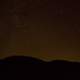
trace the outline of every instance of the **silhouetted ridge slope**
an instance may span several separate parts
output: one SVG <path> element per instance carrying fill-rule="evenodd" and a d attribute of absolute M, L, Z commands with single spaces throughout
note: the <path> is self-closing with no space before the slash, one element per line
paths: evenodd
<path fill-rule="evenodd" d="M 17 63 L 15 62 L 20 63 L 18 62 L 23 63 L 27 63 L 25 64 L 30 63 L 43 63 L 45 62 L 41 60 L 36 58 L 23 56 L 10 56 L 12 57 L 8 57 L 2 60 L 5 62 L 10 62 L 14 63 L 12 62 Z"/>
<path fill-rule="evenodd" d="M 80 62 L 75 62 L 63 60 L 55 60 L 50 62 L 46 65 L 49 65 L 48 69 L 49 67 L 49 71 L 51 69 L 53 71 L 55 71 L 57 69 L 58 70 L 71 71 L 80 71 Z"/>
<path fill-rule="evenodd" d="M 51 64 L 55 63 L 53 64 L 80 64 L 79 62 L 70 61 L 64 60 L 55 60 L 48 62 Z"/>
<path fill-rule="evenodd" d="M 9 56 L 11 57 L 7 57 L 1 60 L 0 61 L 9 62 L 25 62 L 28 63 L 26 62 L 34 63 L 35 62 L 40 63 L 44 63 L 42 62 L 49 64 L 56 64 L 54 65 L 61 64 L 59 65 L 64 64 L 66 65 L 69 64 L 67 65 L 72 64 L 80 64 L 79 62 L 75 62 L 64 60 L 54 60 L 47 62 L 37 58 L 26 56 Z"/>
<path fill-rule="evenodd" d="M 48 64 L 52 65 L 55 66 L 53 65 L 58 66 L 58 65 L 61 66 L 66 66 L 64 67 L 68 66 L 67 67 L 73 66 L 77 65 L 75 66 L 80 66 L 80 62 L 69 61 L 65 60 L 55 60 L 48 63 Z"/>
<path fill-rule="evenodd" d="M 50 78 L 49 79 L 50 80 L 51 77 L 51 79 L 55 80 L 54 79 L 58 80 L 58 78 L 61 80 L 65 80 L 65 79 L 67 80 L 71 80 L 73 79 L 78 80 L 80 76 L 80 63 L 75 62 L 71 62 L 62 60 L 58 60 L 47 62 L 45 62 L 41 60 L 35 58 L 22 56 L 13 56 L 6 58 L 0 61 L 1 64 L 1 62 L 6 63 L 1 65 L 0 63 L 0 71 L 2 75 L 7 75 L 3 77 L 2 76 L 0 77 L 5 78 L 7 76 L 9 79 L 11 76 L 11 79 L 15 77 L 19 77 L 17 78 L 21 80 L 27 79 L 26 80 L 29 78 L 29 80 L 37 78 L 38 79 L 42 78 L 40 79 L 42 80 L 45 78 L 46 79 Z M 47 64 L 42 64 L 38 66 L 39 65 L 32 65 L 36 63 L 40 63 L 38 64 L 42 63 L 46 63 Z M 78 74 L 77 75 L 77 76 L 74 75 Z M 8 63 L 10 64 L 5 64 Z M 32 64 L 27 64 L 30 63 Z M 2 69 L 1 67 L 2 65 Z M 64 79 L 62 79 L 63 77 Z"/>
<path fill-rule="evenodd" d="M 29 72 L 35 72 L 37 69 L 37 72 L 36 73 L 40 71 L 41 72 L 45 74 L 46 70 L 48 73 L 59 71 L 63 71 L 62 70 L 66 72 L 66 71 L 71 72 L 69 71 L 73 72 L 77 71 L 80 72 L 80 63 L 78 62 L 74 62 L 62 60 L 55 60 L 48 62 L 38 59 L 32 57 L 20 56 L 10 56 L 12 57 L 8 57 L 2 60 L 0 60 L 0 67 L 3 66 L 1 67 L 5 69 L 2 70 L 7 71 L 8 69 L 11 73 L 12 70 L 12 72 L 17 71 L 17 72 L 20 71 L 24 72 L 23 71 L 28 73 Z M 39 65 L 37 65 L 37 64 L 41 64 Z M 35 66 L 34 64 L 35 64 L 36 64 Z"/>

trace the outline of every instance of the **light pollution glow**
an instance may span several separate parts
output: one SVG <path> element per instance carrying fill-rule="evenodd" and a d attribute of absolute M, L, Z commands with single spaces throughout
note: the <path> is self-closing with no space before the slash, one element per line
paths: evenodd
<path fill-rule="evenodd" d="M 79 27 L 80 25 L 78 20 L 80 19 L 80 15 L 77 16 L 77 13 L 73 13 L 76 11 L 74 10 L 73 12 L 71 11 L 70 10 L 71 7 L 67 9 L 63 7 L 59 4 L 59 6 L 56 2 L 56 5 L 52 7 L 50 7 L 50 4 L 47 4 L 47 5 L 40 8 L 33 9 L 29 8 L 28 12 L 26 9 L 26 6 L 17 8 L 16 11 L 16 13 L 7 12 L 11 14 L 7 14 L 3 17 L 1 17 L 0 22 L 0 39 L 1 37 L 0 43 L 1 41 L 0 50 L 0 58 L 6 57 L 7 56 L 16 55 L 20 55 L 31 56 L 39 58 L 45 60 L 66 59 L 64 60 L 75 60 L 80 61 L 80 29 Z M 59 9 L 60 5 L 62 7 Z M 16 8 L 16 6 L 14 7 Z M 13 12 L 15 12 L 14 10 Z M 57 14 L 56 12 L 57 10 Z"/>

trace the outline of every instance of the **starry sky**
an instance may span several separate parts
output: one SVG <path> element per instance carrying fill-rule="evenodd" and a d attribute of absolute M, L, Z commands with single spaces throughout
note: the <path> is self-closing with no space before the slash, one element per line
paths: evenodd
<path fill-rule="evenodd" d="M 2 0 L 0 2 L 0 11 L 1 9 L 0 18 L 0 56 L 1 58 L 5 56 L 16 55 L 21 55 L 37 57 L 41 59 L 48 60 L 58 59 L 77 60 L 79 61 L 80 59 L 80 22 L 80 2 L 76 0 L 75 1 L 69 0 L 31 0 L 12 0 L 14 1 L 6 0 L 2 1 Z"/>

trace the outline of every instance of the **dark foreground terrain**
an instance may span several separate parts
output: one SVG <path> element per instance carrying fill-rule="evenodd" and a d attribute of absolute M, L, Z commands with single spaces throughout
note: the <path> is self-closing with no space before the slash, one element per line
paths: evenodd
<path fill-rule="evenodd" d="M 29 77 L 29 80 L 36 78 L 39 79 L 45 79 L 43 78 L 47 79 L 46 78 L 50 80 L 50 78 L 54 80 L 55 78 L 58 79 L 58 78 L 61 79 L 66 80 L 70 80 L 74 79 L 77 80 L 77 77 L 79 80 L 80 70 L 80 63 L 78 62 L 71 62 L 62 60 L 58 60 L 47 62 L 34 58 L 30 57 L 20 56 L 11 56 L 13 57 L 9 57 L 2 60 L 0 60 L 0 72 L 2 77 L 2 75 L 5 76 L 1 78 L 10 78 L 12 80 L 12 78 L 14 79 L 15 77 L 22 80 L 25 79 L 27 80 Z"/>
<path fill-rule="evenodd" d="M 64 68 L 65 69 L 66 68 L 66 69 L 69 68 L 70 70 L 74 68 L 76 68 L 77 71 L 78 67 L 80 67 L 80 62 L 74 62 L 72 61 L 72 62 L 71 61 L 66 61 L 66 60 L 53 60 L 53 61 L 49 61 L 48 63 L 47 61 L 44 61 L 37 58 L 34 58 L 34 57 L 28 57 L 28 56 L 11 56 L 11 57 L 6 57 L 6 58 L 0 60 L 0 67 L 1 65 L 5 65 L 7 66 L 10 65 L 10 67 L 13 67 L 15 66 L 20 68 L 20 67 L 24 67 L 26 69 L 27 69 L 26 66 L 31 66 L 32 67 L 31 65 L 35 66 L 35 67 L 38 67 L 39 66 L 40 67 L 40 66 L 46 66 L 46 68 L 51 67 L 51 68 L 54 67 L 57 68 L 57 69 Z M 77 67 L 77 68 L 76 68 Z"/>

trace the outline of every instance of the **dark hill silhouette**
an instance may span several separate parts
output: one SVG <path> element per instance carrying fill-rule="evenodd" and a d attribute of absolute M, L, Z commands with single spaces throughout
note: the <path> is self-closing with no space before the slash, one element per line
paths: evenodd
<path fill-rule="evenodd" d="M 9 56 L 11 57 L 7 57 L 5 58 L 0 60 L 0 62 L 5 62 L 3 63 L 9 62 L 13 62 L 11 63 L 15 62 L 13 63 L 18 62 L 16 63 L 21 62 L 22 63 L 23 62 L 27 63 L 31 63 L 31 64 L 36 62 L 37 63 L 42 63 L 53 64 L 57 64 L 55 65 L 60 64 L 67 64 L 65 65 L 70 64 L 80 64 L 79 62 L 70 61 L 64 60 L 54 60 L 47 62 L 48 61 L 44 61 L 40 59 L 32 57 L 26 56 Z"/>
<path fill-rule="evenodd" d="M 62 70 L 66 72 L 67 71 L 71 72 L 69 71 L 73 72 L 74 71 L 80 71 L 80 62 L 69 61 L 65 60 L 53 60 L 55 61 L 48 62 L 49 68 L 48 66 L 49 70 L 55 71 L 57 68 L 58 71 L 62 71 Z"/>
<path fill-rule="evenodd" d="M 27 63 L 25 64 L 29 63 L 33 64 L 34 63 L 38 63 L 36 64 L 40 63 L 44 63 L 45 62 L 41 60 L 36 58 L 24 56 L 10 56 L 12 57 L 8 57 L 2 60 L 5 62 L 8 62 L 17 63 L 21 62 L 19 63 Z"/>
<path fill-rule="evenodd" d="M 77 78 L 79 78 L 80 68 L 80 63 L 78 62 L 73 62 L 62 60 L 55 60 L 48 62 L 43 61 L 32 57 L 18 56 L 10 56 L 12 57 L 8 57 L 2 60 L 0 60 L 0 73 L 3 75 L 7 75 L 8 78 L 12 77 L 11 78 L 11 79 L 15 77 L 15 76 L 19 78 L 17 79 L 23 79 L 21 80 L 26 79 L 30 78 L 28 79 L 31 80 L 32 77 L 33 79 L 38 77 L 39 78 L 43 79 L 45 76 L 45 79 L 49 78 L 49 79 L 50 80 L 50 78 L 54 79 L 56 78 L 57 79 L 59 75 L 59 78 L 69 78 L 68 80 L 74 79 L 76 74 L 77 74 L 78 77 L 77 76 L 75 80 L 77 80 Z M 4 78 L 6 77 L 1 77 Z"/>
<path fill-rule="evenodd" d="M 74 65 L 79 66 L 80 64 L 80 62 L 73 62 L 75 61 L 71 62 L 73 61 L 61 60 L 57 60 L 49 61 L 49 62 L 38 59 L 33 57 L 23 56 L 13 56 L 5 58 L 1 60 L 0 61 L 0 65 L 2 63 L 6 64 L 4 63 L 9 63 L 10 65 L 10 63 L 14 64 L 18 63 L 16 64 L 25 64 L 23 65 L 32 64 L 44 64 L 52 66 L 56 67 L 55 66 L 59 67 L 62 66 L 66 67 L 67 65 L 67 67 L 70 66 L 76 66 Z"/>

